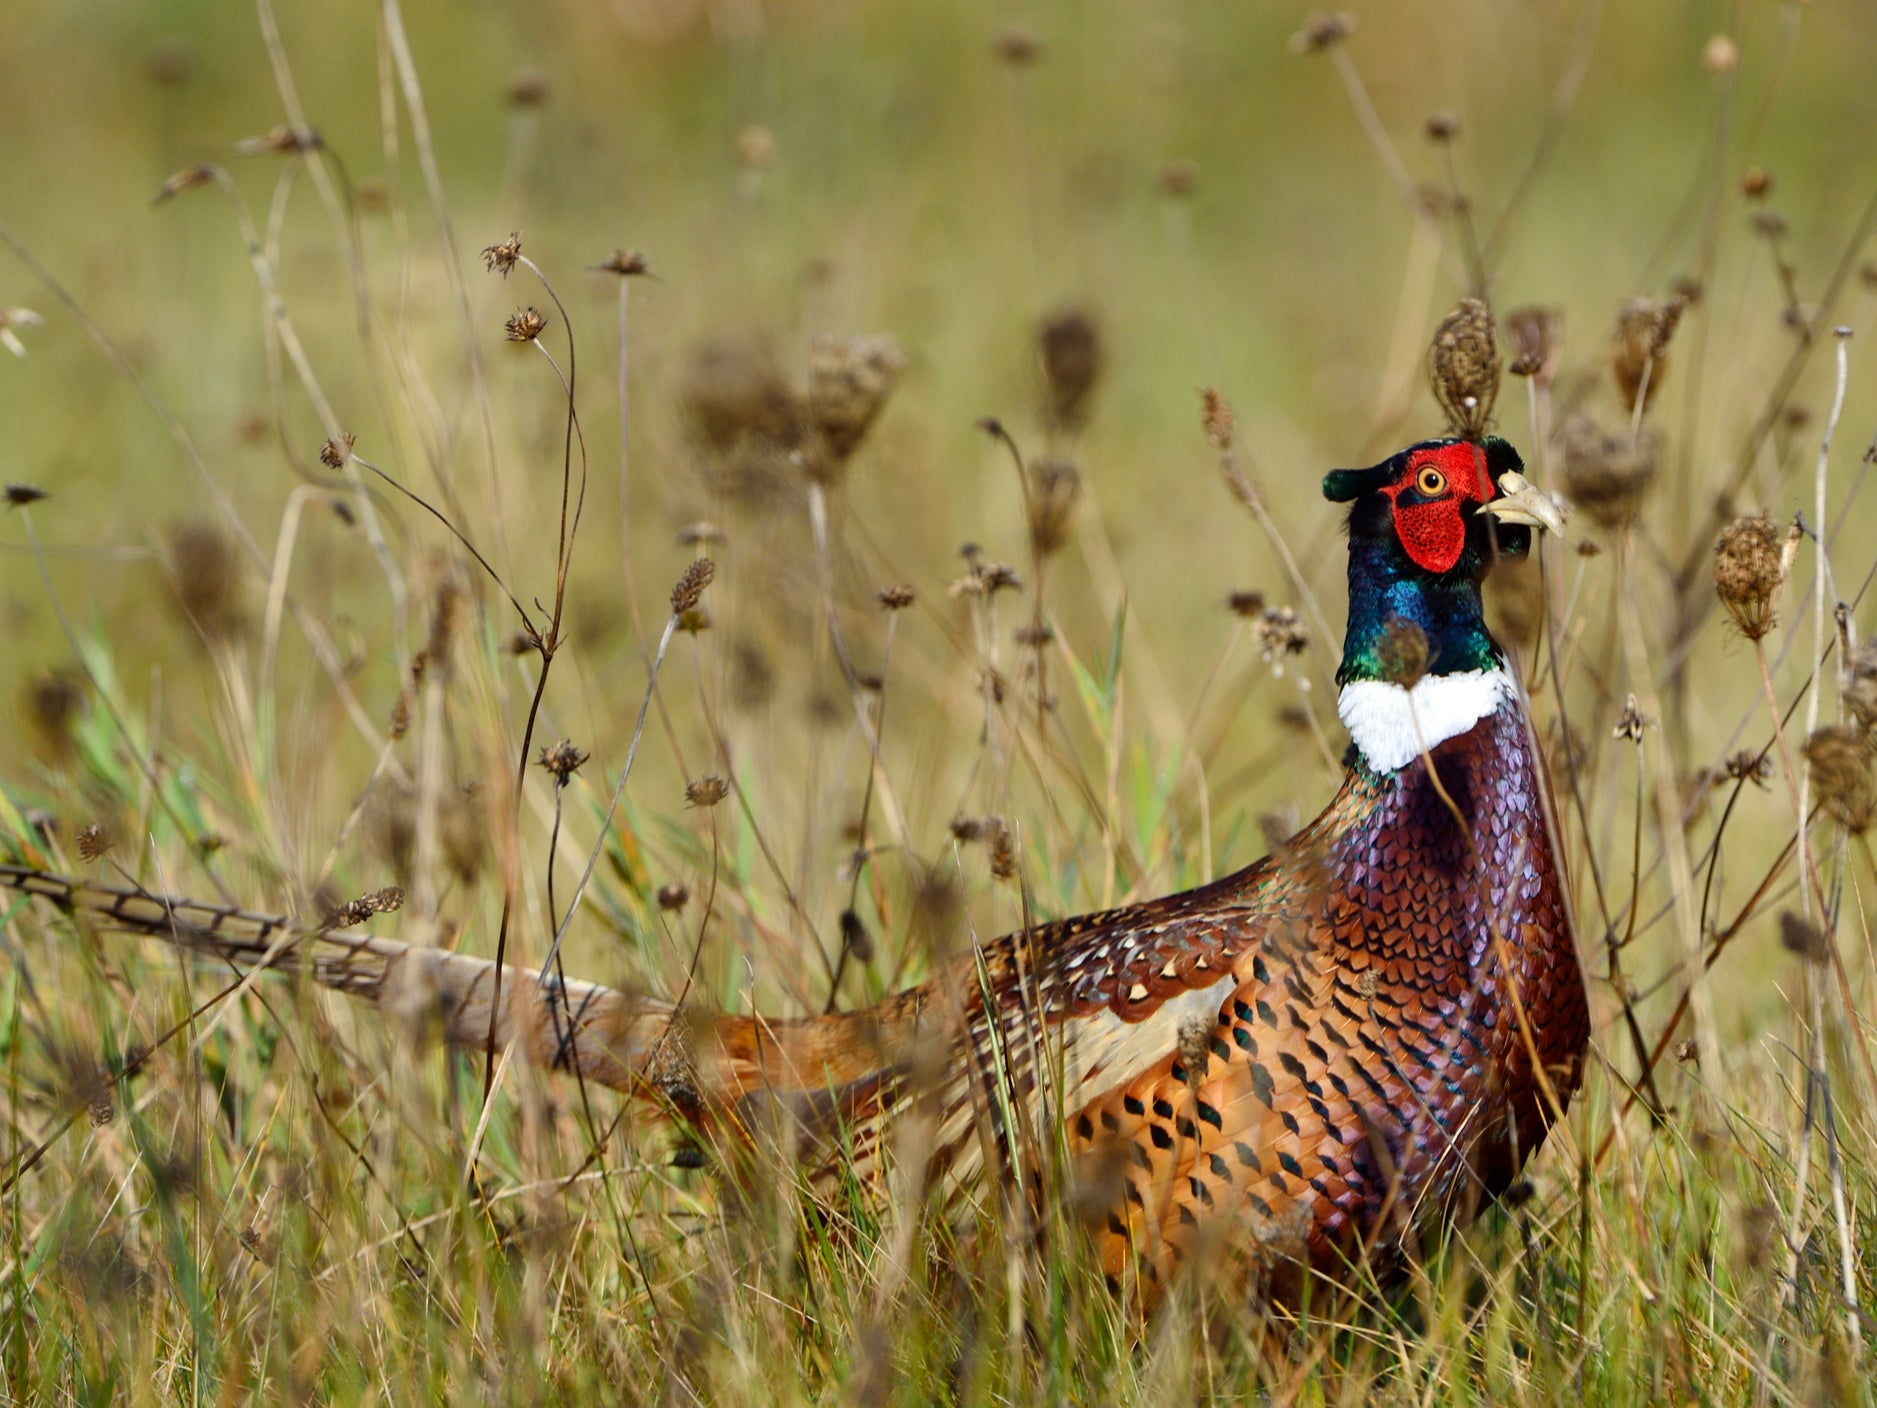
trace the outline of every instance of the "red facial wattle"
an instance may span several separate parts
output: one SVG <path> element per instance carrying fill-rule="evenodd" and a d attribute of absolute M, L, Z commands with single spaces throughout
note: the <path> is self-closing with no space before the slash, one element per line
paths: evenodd
<path fill-rule="evenodd" d="M 1404 550 L 1419 567 L 1437 575 L 1451 571 L 1465 549 L 1464 503 L 1483 504 L 1493 499 L 1494 491 L 1484 452 L 1474 443 L 1455 443 L 1416 454 L 1401 477 L 1382 489 L 1394 504 L 1395 530 Z"/>

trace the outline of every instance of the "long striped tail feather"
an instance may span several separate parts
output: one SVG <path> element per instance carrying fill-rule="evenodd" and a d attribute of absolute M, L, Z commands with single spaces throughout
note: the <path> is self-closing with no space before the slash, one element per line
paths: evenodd
<path fill-rule="evenodd" d="M 668 1002 L 597 983 L 541 975 L 515 965 L 360 932 L 352 927 L 394 910 L 402 898 L 389 891 L 354 901 L 316 922 L 151 892 L 140 887 L 83 880 L 28 866 L 0 863 L 0 888 L 15 890 L 111 930 L 155 940 L 250 975 L 266 969 L 308 973 L 316 984 L 386 1011 L 434 1013 L 446 1043 L 469 1052 L 508 1051 L 539 1070 L 567 1074 L 635 1096 L 693 1120 L 739 1126 L 751 1105 L 781 1094 L 816 1104 L 833 1091 L 848 1091 L 846 1104 L 886 1081 L 905 1058 L 917 1017 L 916 994 L 865 1013 L 794 1019 L 771 1019 L 677 1010 Z"/>

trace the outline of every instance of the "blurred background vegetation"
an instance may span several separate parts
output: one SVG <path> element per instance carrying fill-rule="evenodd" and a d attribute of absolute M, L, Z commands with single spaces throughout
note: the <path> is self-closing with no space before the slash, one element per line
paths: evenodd
<path fill-rule="evenodd" d="M 285 909 L 410 878 L 410 827 L 386 777 L 433 755 L 387 739 L 440 603 L 466 588 L 474 613 L 435 732 L 460 848 L 435 913 L 488 953 L 503 889 L 481 854 L 502 840 L 538 660 L 506 650 L 519 622 L 434 518 L 373 481 L 368 502 L 317 457 L 330 434 L 450 515 L 524 606 L 552 600 L 566 420 L 557 371 L 502 330 L 519 308 L 539 306 L 561 372 L 571 319 L 589 489 L 567 589 L 566 636 L 530 746 L 567 736 L 591 754 L 562 863 L 565 897 L 627 751 L 670 586 L 701 547 L 718 562 L 709 629 L 673 648 L 595 911 L 569 942 L 581 976 L 677 989 L 714 874 L 735 897 L 704 936 L 707 980 L 727 1003 L 818 1009 L 858 846 L 881 847 L 866 879 L 881 956 L 848 972 L 850 1002 L 921 967 L 916 901 L 935 872 L 955 873 L 980 936 L 1019 924 L 1024 901 L 949 825 L 956 816 L 1005 814 L 1023 829 L 1030 903 L 1052 915 L 1150 895 L 1251 860 L 1332 792 L 1343 740 L 1333 710 L 1334 638 L 1288 658 L 1234 590 L 1314 616 L 1271 541 L 1228 495 L 1199 421 L 1199 388 L 1218 386 L 1236 411 L 1238 452 L 1333 631 L 1341 629 L 1342 552 L 1319 478 L 1444 428 L 1424 382 L 1428 334 L 1461 294 L 1563 310 L 1557 402 L 1620 426 L 1610 338 L 1626 299 L 1686 299 L 1650 408 L 1658 461 L 1628 508 L 1580 517 L 1549 571 L 1571 719 L 1543 710 L 1540 730 L 1579 759 L 1588 803 L 1570 837 L 1582 915 L 1587 854 L 1619 875 L 1584 939 L 1635 902 L 1646 946 L 1630 965 L 1658 1031 L 1684 958 L 1653 800 L 1637 898 L 1626 880 L 1639 785 L 1610 730 L 1630 692 L 1652 704 L 1700 860 L 1715 824 L 1696 804 L 1726 754 L 1768 741 L 1754 654 L 1709 606 L 1709 546 L 1733 512 L 1808 513 L 1841 322 L 1854 332 L 1831 491 L 1841 599 L 1865 580 L 1874 514 L 1859 455 L 1877 417 L 1869 360 L 1877 287 L 1860 238 L 1877 175 L 1877 13 L 1865 4 L 1394 0 L 1361 6 L 1345 40 L 1313 51 L 1300 5 L 1123 1 L 871 5 L 817 0 L 275 6 L 46 2 L 0 27 L 0 296 L 26 355 L 0 358 L 0 477 L 50 495 L 0 519 L 0 615 L 7 643 L 0 772 L 15 807 L 118 834 L 117 864 L 174 889 Z M 749 445 L 750 406 L 794 402 L 819 336 L 887 335 L 904 363 L 875 428 L 828 492 L 831 546 L 823 568 L 801 467 Z M 1716 1027 L 1743 1068 L 1791 1025 L 1771 907 L 1717 971 Z M 1072 464 L 1081 492 L 1040 605 L 1019 477 L 980 419 L 996 417 L 1028 458 Z M 1736 909 L 1792 826 L 1779 780 L 1743 793 L 1717 888 Z M 557 793 L 529 769 L 516 952 L 539 961 L 549 929 L 538 886 Z M 1048 325 L 1088 328 L 1096 374 L 1083 415 L 1052 415 L 1038 347 Z M 1809 554 L 1790 587 L 1774 672 L 1783 705 L 1807 677 Z M 290 543 L 280 584 L 329 637 L 354 709 L 290 618 L 269 647 L 268 570 Z M 823 608 L 824 573 L 880 736 L 880 799 Z M 1573 488 L 1536 436 L 1526 382 L 1507 380 L 1497 420 L 1552 488 Z M 948 594 L 970 543 L 1025 579 L 995 610 Z M 621 277 L 594 269 L 617 250 L 642 252 L 649 275 L 627 280 L 629 474 L 620 472 Z M 566 311 L 528 273 L 485 273 L 479 253 L 516 230 Z M 203 162 L 223 164 L 246 216 L 211 181 L 153 205 L 166 180 Z M 1034 649 L 1010 638 L 1037 610 L 1053 629 L 1037 723 Z M 684 783 L 717 772 L 741 789 L 724 810 L 686 806 Z M 873 593 L 904 581 L 920 596 L 891 635 Z M 1622 648 L 1614 603 L 1638 603 L 1646 659 Z M 272 318 L 243 236 L 245 217 L 288 322 Z M 986 734 L 985 664 L 1010 688 Z M 297 339 L 332 423 L 281 339 Z M 90 650 L 86 679 L 53 602 Z M 659 887 L 688 887 L 690 908 L 658 907 Z M 171 793 L 152 805 L 140 755 Z"/>

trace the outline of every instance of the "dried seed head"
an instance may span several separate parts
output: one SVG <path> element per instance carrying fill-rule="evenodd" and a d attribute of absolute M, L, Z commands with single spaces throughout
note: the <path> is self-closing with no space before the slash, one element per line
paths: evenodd
<path fill-rule="evenodd" d="M 1457 114 L 1446 110 L 1440 110 L 1429 115 L 1424 121 L 1423 132 L 1429 141 L 1439 144 L 1449 143 L 1457 137 L 1461 129 L 1460 119 Z"/>
<path fill-rule="evenodd" d="M 1195 163 L 1186 159 L 1177 159 L 1162 165 L 1156 177 L 1156 185 L 1161 194 L 1176 199 L 1183 199 L 1191 196 L 1196 189 L 1198 178 L 1198 169 Z"/>
<path fill-rule="evenodd" d="M 1814 922 L 1786 909 L 1779 916 L 1781 946 L 1811 963 L 1822 964 L 1830 957 L 1830 944 L 1824 930 Z"/>
<path fill-rule="evenodd" d="M 565 787 L 577 771 L 589 758 L 589 754 L 578 749 L 568 739 L 561 739 L 553 744 L 542 746 L 537 764 L 555 778 L 558 787 Z"/>
<path fill-rule="evenodd" d="M 1013 67 L 1024 67 L 1035 63 L 1040 59 L 1043 49 L 1043 42 L 1032 30 L 1019 26 L 1011 26 L 1000 32 L 994 43 L 994 52 L 999 59 Z"/>
<path fill-rule="evenodd" d="M 1263 593 L 1255 590 L 1234 590 L 1227 595 L 1226 604 L 1229 610 L 1241 617 L 1255 619 L 1262 615 L 1266 605 L 1266 600 Z"/>
<path fill-rule="evenodd" d="M 906 364 L 904 355 L 891 339 L 880 336 L 818 337 L 810 346 L 809 360 L 808 415 L 819 434 L 826 454 L 811 457 L 811 472 L 824 479 L 836 479 L 875 421 Z"/>
<path fill-rule="evenodd" d="M 1604 529 L 1614 531 L 1633 521 L 1656 477 L 1661 443 L 1659 433 L 1646 428 L 1640 436 L 1605 433 L 1587 413 L 1577 409 L 1561 419 L 1555 434 L 1566 492 L 1571 501 Z"/>
<path fill-rule="evenodd" d="M 720 775 L 708 774 L 685 784 L 685 796 L 688 803 L 694 807 L 711 808 L 722 802 L 729 792 L 729 785 Z"/>
<path fill-rule="evenodd" d="M 967 844 L 991 839 L 1003 832 L 1005 826 L 999 816 L 970 816 L 961 814 L 953 817 L 949 825 L 950 834 L 958 842 Z"/>
<path fill-rule="evenodd" d="M 999 880 L 1009 880 L 1016 877 L 1018 868 L 1013 836 L 1009 829 L 1001 827 L 991 839 L 990 870 L 992 877 Z"/>
<path fill-rule="evenodd" d="M 656 893 L 656 901 L 660 910 L 670 913 L 681 912 L 689 901 L 690 895 L 688 887 L 680 882 L 667 882 L 659 887 Z"/>
<path fill-rule="evenodd" d="M 1744 782 L 1752 781 L 1765 790 L 1771 776 L 1772 766 L 1769 752 L 1756 753 L 1751 749 L 1737 751 L 1724 761 L 1720 774 L 1726 779 Z"/>
<path fill-rule="evenodd" d="M 1620 310 L 1612 345 L 1612 366 L 1625 408 L 1633 412 L 1640 396 L 1646 406 L 1658 390 L 1664 373 L 1666 351 L 1686 304 L 1680 297 L 1673 297 L 1664 303 L 1643 297 L 1630 300 Z"/>
<path fill-rule="evenodd" d="M 346 432 L 336 439 L 329 439 L 322 443 L 318 457 L 322 464 L 335 470 L 341 469 L 350 458 L 356 441 L 355 435 Z"/>
<path fill-rule="evenodd" d="M 161 205 L 181 194 L 213 183 L 215 179 L 215 168 L 205 163 L 195 163 L 178 170 L 165 180 L 153 200 L 152 205 Z"/>
<path fill-rule="evenodd" d="M 1774 184 L 1772 176 L 1760 167 L 1751 167 L 1741 175 L 1740 188 L 1743 196 L 1750 201 L 1760 201 L 1770 194 Z"/>
<path fill-rule="evenodd" d="M 1057 430 L 1075 432 L 1085 424 L 1094 392 L 1105 369 L 1106 354 L 1100 332 L 1093 318 L 1084 310 L 1068 308 L 1046 318 L 1040 326 L 1038 338 L 1045 397 L 1043 410 L 1047 423 Z"/>
<path fill-rule="evenodd" d="M 969 573 L 948 584 L 947 591 L 951 597 L 989 597 L 999 590 L 1021 588 L 1021 580 L 1013 567 L 1005 562 L 973 562 Z"/>
<path fill-rule="evenodd" d="M 749 439 L 786 450 L 799 444 L 807 424 L 807 409 L 802 396 L 762 346 L 748 339 L 727 339 L 703 344 L 692 352 L 680 383 L 679 397 L 688 429 L 703 448 L 720 453 L 730 452 Z"/>
<path fill-rule="evenodd" d="M 1703 67 L 1710 73 L 1718 76 L 1731 75 L 1738 69 L 1739 53 L 1736 41 L 1724 34 L 1715 34 L 1707 40 L 1703 48 L 1701 60 Z"/>
<path fill-rule="evenodd" d="M 114 839 L 103 825 L 94 822 L 83 827 L 76 835 L 77 848 L 81 859 L 88 862 L 97 860 L 108 852 L 114 844 Z"/>
<path fill-rule="evenodd" d="M 1870 732 L 1877 723 L 1877 637 L 1871 637 L 1849 654 L 1841 693 L 1844 704 L 1862 730 Z"/>
<path fill-rule="evenodd" d="M 871 963 L 875 952 L 871 937 L 859 915 L 853 909 L 845 909 L 840 916 L 840 927 L 844 948 L 857 962 Z"/>
<path fill-rule="evenodd" d="M 621 277 L 645 276 L 651 273 L 645 256 L 641 252 L 616 249 L 606 260 L 594 267 L 597 271 L 612 273 Z"/>
<path fill-rule="evenodd" d="M 1770 632 L 1775 624 L 1778 597 L 1790 566 L 1791 552 L 1796 550 L 1797 524 L 1785 533 L 1765 514 L 1736 519 L 1723 530 L 1716 545 L 1715 588 L 1720 600 L 1744 636 L 1757 642 Z"/>
<path fill-rule="evenodd" d="M 1345 40 L 1355 27 L 1355 17 L 1349 13 L 1324 12 L 1311 15 L 1306 21 L 1304 28 L 1290 39 L 1292 52 L 1303 53 L 1321 52 Z"/>
<path fill-rule="evenodd" d="M 535 307 L 529 306 L 519 311 L 508 319 L 504 325 L 507 340 L 518 343 L 531 343 L 537 340 L 546 327 L 546 319 Z"/>
<path fill-rule="evenodd" d="M 1081 476 L 1075 465 L 1063 458 L 1044 458 L 1032 466 L 1027 504 L 1029 534 L 1033 550 L 1040 557 L 1051 556 L 1064 545 L 1081 491 Z"/>
<path fill-rule="evenodd" d="M 1561 309 L 1536 306 L 1525 306 L 1512 311 L 1505 317 L 1505 334 L 1513 358 L 1508 369 L 1515 376 L 1534 378 L 1541 387 L 1549 385 L 1554 378 L 1563 343 L 1564 317 Z"/>
<path fill-rule="evenodd" d="M 1630 693 L 1612 731 L 1612 738 L 1620 740 L 1628 740 L 1640 744 L 1651 721 L 1642 714 L 1636 694 Z"/>
<path fill-rule="evenodd" d="M 505 90 L 506 101 L 512 106 L 518 108 L 535 108 L 545 105 L 551 95 L 551 86 L 545 73 L 535 67 L 526 67 L 517 71 L 510 79 Z"/>
<path fill-rule="evenodd" d="M 673 589 L 670 601 L 673 616 L 681 616 L 698 605 L 705 590 L 713 581 L 716 569 L 712 559 L 705 557 L 694 560 L 687 568 Z"/>
<path fill-rule="evenodd" d="M 1229 403 L 1217 388 L 1207 387 L 1201 389 L 1202 407 L 1201 424 L 1207 436 L 1216 449 L 1223 452 L 1232 448 L 1234 433 L 1234 415 Z"/>
<path fill-rule="evenodd" d="M 1873 766 L 1871 742 L 1859 729 L 1835 724 L 1815 731 L 1807 740 L 1805 751 L 1810 768 L 1814 801 L 1855 835 L 1866 831 L 1877 814 L 1877 767 Z"/>
<path fill-rule="evenodd" d="M 329 910 L 322 920 L 321 928 L 328 930 L 351 928 L 374 916 L 399 910 L 405 902 L 405 890 L 392 886 L 350 900 Z"/>
<path fill-rule="evenodd" d="M 518 264 L 521 252 L 521 242 L 519 232 L 512 232 L 507 240 L 484 248 L 481 255 L 487 271 L 501 274 L 505 279 Z"/>
<path fill-rule="evenodd" d="M 1386 622 L 1377 650 L 1377 662 L 1381 670 L 1380 679 L 1411 690 L 1426 674 L 1430 656 L 1429 642 L 1424 630 L 1417 623 L 1395 615 Z"/>
<path fill-rule="evenodd" d="M 1253 628 L 1254 640 L 1266 662 L 1281 662 L 1285 656 L 1302 653 L 1309 646 L 1309 633 L 1299 614 L 1292 608 L 1284 606 L 1271 606 L 1262 611 Z"/>
<path fill-rule="evenodd" d="M 909 585 L 902 584 L 884 588 L 876 593 L 876 598 L 884 610 L 895 612 L 908 608 L 915 604 L 917 597 L 914 588 Z"/>
<path fill-rule="evenodd" d="M 1433 392 L 1454 432 L 1474 440 L 1484 433 L 1499 389 L 1501 367 L 1492 314 L 1484 301 L 1468 297 L 1447 315 L 1437 328 L 1430 348 L 1429 371 Z"/>
<path fill-rule="evenodd" d="M 35 486 L 18 483 L 9 483 L 4 486 L 3 494 L 6 506 L 10 508 L 21 508 L 48 498 L 49 492 Z"/>
<path fill-rule="evenodd" d="M 170 532 L 168 562 L 172 584 L 180 609 L 210 639 L 225 639 L 238 634 L 247 625 L 238 551 L 229 536 L 213 525 L 199 520 L 179 525 Z"/>

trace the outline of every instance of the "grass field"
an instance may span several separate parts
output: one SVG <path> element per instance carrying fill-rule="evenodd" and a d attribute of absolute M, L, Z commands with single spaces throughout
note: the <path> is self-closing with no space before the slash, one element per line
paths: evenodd
<path fill-rule="evenodd" d="M 1320 477 L 1443 429 L 1425 371 L 1435 324 L 1469 292 L 1542 343 L 1498 394 L 1496 426 L 1576 509 L 1567 539 L 1489 589 L 1549 748 L 1597 1030 L 1587 1085 L 1520 1191 L 1391 1290 L 1323 1308 L 1275 1339 L 1255 1309 L 1193 1285 L 1141 1331 L 1091 1267 L 1068 1205 L 1051 1209 L 1039 1243 L 887 1196 L 813 1212 L 786 1176 L 741 1197 L 613 1097 L 503 1071 L 441 1049 L 410 1014 L 379 1016 L 283 979 L 224 995 L 228 975 L 23 903 L 6 908 L 0 975 L 0 1371 L 11 1397 L 40 1402 L 793 1401 L 1848 1404 L 1877 1402 L 1877 971 L 1872 722 L 1877 296 L 1876 25 L 1859 4 L 1372 3 L 1339 36 L 1294 5 L 676 0 L 516 6 L 91 5 L 52 0 L 0 32 L 0 339 L 0 479 L 17 486 L 0 516 L 0 850 L 94 878 L 301 915 L 395 884 L 408 901 L 376 930 L 538 965 L 595 855 L 562 956 L 568 974 L 747 1012 L 863 1006 L 977 936 L 1174 890 L 1254 860 L 1334 792 L 1344 740 L 1334 709 L 1344 557 Z M 1716 538 L 1758 510 L 1802 530 L 1759 642 L 1716 600 Z M 1201 422 L 1201 387 L 1218 387 L 1234 411 L 1236 493 Z M 661 650 L 674 583 L 703 555 L 716 577 Z M 534 760 L 560 738 L 588 757 L 563 787 Z M 1018 585 L 972 593 L 1001 563 Z"/>

